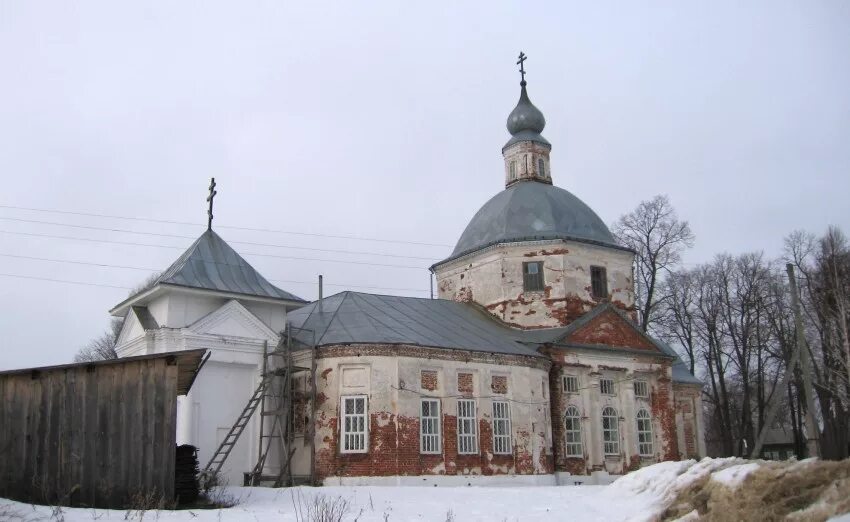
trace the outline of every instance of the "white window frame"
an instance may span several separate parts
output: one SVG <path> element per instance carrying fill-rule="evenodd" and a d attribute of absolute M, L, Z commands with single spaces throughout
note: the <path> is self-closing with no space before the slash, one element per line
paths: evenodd
<path fill-rule="evenodd" d="M 638 447 L 638 452 L 641 457 L 653 457 L 653 451 L 652 420 L 646 409 L 641 408 L 636 415 Z"/>
<path fill-rule="evenodd" d="M 602 411 L 603 454 L 607 456 L 619 455 L 619 417 L 616 409 L 607 405 Z"/>
<path fill-rule="evenodd" d="M 422 398 L 420 402 L 420 454 L 441 454 L 442 450 L 441 419 L 441 407 L 440 400 L 435 398 Z M 424 410 L 425 403 L 429 403 L 429 415 L 426 416 Z"/>
<path fill-rule="evenodd" d="M 493 415 L 493 422 L 492 426 L 493 436 L 493 454 L 509 455 L 513 453 L 512 444 L 512 432 L 510 406 L 507 401 L 493 401 L 492 405 Z"/>
<path fill-rule="evenodd" d="M 566 409 L 564 418 L 565 434 L 565 455 L 569 457 L 583 457 L 583 450 L 581 430 L 581 418 L 579 410 L 573 404 Z"/>
<path fill-rule="evenodd" d="M 340 397 L 340 453 L 368 453 L 369 434 L 368 411 L 368 397 L 365 395 L 345 395 Z M 355 413 L 347 413 L 346 406 L 346 401 L 353 401 Z M 357 402 L 363 400 L 363 413 L 356 413 L 356 406 Z M 363 424 L 359 426 L 354 426 L 354 424 Z M 351 441 L 354 444 L 346 444 Z M 352 422 L 347 423 L 348 419 Z M 363 422 L 356 422 L 359 420 Z"/>
<path fill-rule="evenodd" d="M 606 395 L 615 396 L 616 394 L 615 384 L 613 379 L 605 378 L 601 378 L 599 381 L 599 389 L 601 394 Z"/>
<path fill-rule="evenodd" d="M 479 450 L 478 446 L 477 412 L 475 400 L 471 399 L 458 399 L 457 404 L 457 442 L 458 454 L 478 454 Z"/>
<path fill-rule="evenodd" d="M 648 385 L 647 381 L 643 380 L 634 380 L 634 391 L 635 397 L 642 398 L 648 398 Z"/>
<path fill-rule="evenodd" d="M 563 389 L 565 393 L 579 393 L 579 380 L 578 376 L 574 375 L 564 375 L 562 381 L 563 385 Z M 572 387 L 566 383 L 571 382 L 575 385 Z"/>

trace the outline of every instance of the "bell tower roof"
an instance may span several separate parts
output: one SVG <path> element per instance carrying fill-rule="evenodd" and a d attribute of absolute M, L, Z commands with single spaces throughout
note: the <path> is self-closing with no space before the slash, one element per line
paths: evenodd
<path fill-rule="evenodd" d="M 507 129 L 512 137 L 506 144 L 504 148 L 521 141 L 531 141 L 547 145 L 551 144 L 540 134 L 545 127 L 546 122 L 543 114 L 529 99 L 525 77 L 524 62 L 527 58 L 524 53 L 520 53 L 518 62 L 522 79 L 520 83 L 521 89 L 520 97 L 516 106 L 509 115 L 507 121 Z"/>

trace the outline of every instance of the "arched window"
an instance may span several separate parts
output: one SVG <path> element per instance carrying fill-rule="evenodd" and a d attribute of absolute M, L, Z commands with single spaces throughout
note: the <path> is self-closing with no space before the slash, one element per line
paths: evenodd
<path fill-rule="evenodd" d="M 545 167 L 545 163 L 543 159 L 539 157 L 538 162 L 538 173 L 540 177 L 546 177 Z"/>
<path fill-rule="evenodd" d="M 652 429 L 650 416 L 644 408 L 638 411 L 636 418 L 637 422 L 638 444 L 639 456 L 652 456 L 653 454 Z"/>
<path fill-rule="evenodd" d="M 602 412 L 603 449 L 605 455 L 619 455 L 619 440 L 618 417 L 617 411 L 611 407 L 605 407 Z"/>
<path fill-rule="evenodd" d="M 581 419 L 578 409 L 574 406 L 569 406 L 566 411 L 565 416 L 565 439 L 566 445 L 565 447 L 567 456 L 582 456 L 581 425 Z"/>

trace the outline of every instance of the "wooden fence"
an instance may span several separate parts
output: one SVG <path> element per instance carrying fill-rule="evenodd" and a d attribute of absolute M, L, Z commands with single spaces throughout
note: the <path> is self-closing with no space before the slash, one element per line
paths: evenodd
<path fill-rule="evenodd" d="M 0 372 L 0 497 L 42 504 L 121 508 L 159 502 L 171 503 L 174 495 L 176 423 L 176 396 L 187 393 L 201 364 L 205 350 L 187 351 L 60 366 Z"/>

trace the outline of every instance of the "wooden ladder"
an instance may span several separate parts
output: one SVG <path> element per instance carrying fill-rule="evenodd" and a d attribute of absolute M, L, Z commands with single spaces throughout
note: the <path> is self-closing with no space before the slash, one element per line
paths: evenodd
<path fill-rule="evenodd" d="M 224 463 L 236 444 L 239 438 L 245 429 L 250 419 L 263 399 L 266 390 L 274 376 L 271 372 L 264 376 L 238 418 L 201 473 L 202 478 L 205 484 L 212 485 L 209 481 L 213 480 L 220 471 Z"/>

